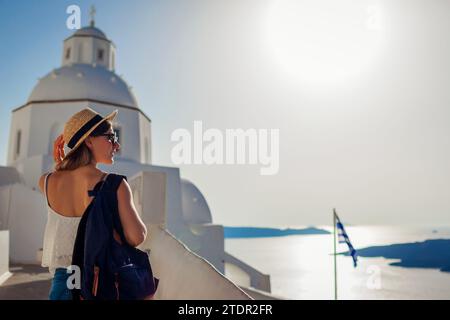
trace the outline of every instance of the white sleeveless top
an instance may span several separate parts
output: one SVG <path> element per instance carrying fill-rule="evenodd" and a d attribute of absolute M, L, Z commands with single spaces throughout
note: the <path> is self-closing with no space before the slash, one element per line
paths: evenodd
<path fill-rule="evenodd" d="M 70 217 L 64 216 L 54 211 L 49 204 L 47 194 L 47 179 L 50 174 L 45 175 L 44 191 L 48 212 L 44 236 L 43 246 L 42 267 L 49 267 L 49 272 L 54 275 L 56 268 L 66 268 L 71 265 L 73 249 L 78 227 L 81 217 Z"/>

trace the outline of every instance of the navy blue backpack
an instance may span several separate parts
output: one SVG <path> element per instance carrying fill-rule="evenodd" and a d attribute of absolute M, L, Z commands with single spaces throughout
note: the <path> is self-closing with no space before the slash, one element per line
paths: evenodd
<path fill-rule="evenodd" d="M 79 266 L 81 273 L 81 289 L 72 289 L 73 300 L 141 300 L 154 294 L 158 286 L 159 279 L 154 277 L 149 259 L 148 253 L 140 250 L 129 245 L 126 241 L 118 212 L 117 190 L 121 182 L 126 176 L 110 173 L 104 181 L 99 182 L 93 189 L 88 191 L 89 195 L 95 197 L 81 219 L 78 229 L 73 252 L 72 265 Z"/>

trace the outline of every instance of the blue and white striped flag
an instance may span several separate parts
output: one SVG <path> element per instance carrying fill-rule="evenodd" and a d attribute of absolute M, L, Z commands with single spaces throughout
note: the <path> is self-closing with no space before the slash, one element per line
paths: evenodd
<path fill-rule="evenodd" d="M 354 267 L 358 266 L 357 265 L 357 253 L 353 246 L 352 245 L 350 240 L 346 232 L 344 227 L 336 213 L 337 212 L 334 212 L 336 220 L 336 225 L 338 232 L 338 242 L 341 243 L 346 243 L 348 246 L 351 255 L 353 259 Z"/>

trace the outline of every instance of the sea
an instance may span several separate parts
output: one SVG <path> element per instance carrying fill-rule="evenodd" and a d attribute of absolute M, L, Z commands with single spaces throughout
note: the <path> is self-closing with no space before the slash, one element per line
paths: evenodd
<path fill-rule="evenodd" d="M 225 238 L 225 250 L 264 274 L 270 275 L 271 293 L 281 298 L 298 300 L 309 299 L 369 300 L 378 299 L 450 299 L 450 272 L 444 272 L 432 262 L 429 266 L 425 263 L 409 266 L 402 266 L 402 256 L 415 257 L 419 260 L 424 256 L 431 256 L 430 261 L 438 260 L 450 252 L 450 226 L 440 227 L 368 226 L 346 226 L 346 231 L 356 251 L 366 248 L 379 247 L 376 252 L 381 252 L 380 256 L 359 256 L 357 266 L 354 267 L 351 256 L 341 254 L 336 256 L 336 274 L 337 292 L 335 292 L 335 277 L 333 235 L 331 226 L 316 226 L 316 228 L 328 230 L 331 234 L 305 235 L 294 235 L 275 237 L 253 238 Z M 338 253 L 348 252 L 346 243 L 337 243 L 336 249 Z M 433 247 L 434 239 L 447 239 L 438 247 Z M 231 271 L 225 271 L 231 279 L 239 276 Z M 392 245 L 407 244 L 396 249 L 392 251 Z M 391 256 L 385 257 L 384 252 L 388 252 Z M 297 226 L 289 228 L 302 228 Z"/>

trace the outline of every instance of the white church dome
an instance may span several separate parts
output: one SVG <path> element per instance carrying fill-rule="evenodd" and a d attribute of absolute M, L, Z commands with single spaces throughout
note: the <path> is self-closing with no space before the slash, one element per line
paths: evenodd
<path fill-rule="evenodd" d="M 96 66 L 89 64 L 74 64 L 64 66 L 54 70 L 39 80 L 38 84 L 34 88 L 28 99 L 28 102 L 82 99 L 87 99 L 103 101 L 137 108 L 137 103 L 133 94 L 126 83 L 118 75 L 102 66 Z"/>
<path fill-rule="evenodd" d="M 99 29 L 95 27 L 91 26 L 86 26 L 88 27 L 84 27 L 76 31 L 72 36 L 90 36 L 100 38 L 106 40 L 108 40 L 105 34 Z"/>
<path fill-rule="evenodd" d="M 212 218 L 210 210 L 206 200 L 198 188 L 191 182 L 185 179 L 181 179 L 182 208 L 184 218 L 187 223 L 195 224 L 199 224 L 212 223 Z"/>

